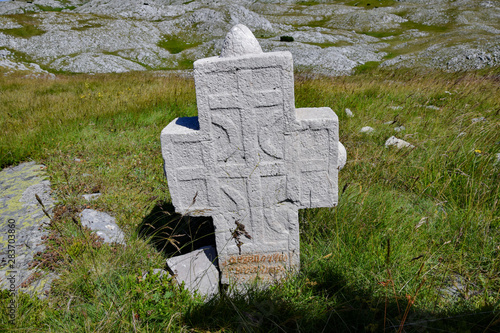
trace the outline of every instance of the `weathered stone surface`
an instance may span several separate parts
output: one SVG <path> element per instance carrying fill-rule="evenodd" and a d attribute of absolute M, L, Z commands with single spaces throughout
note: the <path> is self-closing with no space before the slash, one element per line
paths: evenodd
<path fill-rule="evenodd" d="M 245 26 L 241 24 L 236 24 L 230 31 L 226 37 L 224 41 L 220 57 L 235 57 L 244 55 L 249 54 L 257 54 L 262 53 L 262 49 L 250 30 Z"/>
<path fill-rule="evenodd" d="M 216 262 L 216 250 L 212 247 L 205 247 L 186 254 L 167 259 L 167 265 L 174 274 L 174 277 L 180 285 L 184 282 L 185 288 L 193 293 L 196 292 L 208 298 L 218 294 L 219 288 L 219 273 L 214 263 Z"/>
<path fill-rule="evenodd" d="M 15 290 L 29 293 L 42 298 L 46 296 L 45 292 L 50 289 L 51 282 L 55 278 L 55 274 L 49 274 L 29 265 L 37 253 L 44 251 L 45 247 L 42 241 L 42 237 L 47 236 L 49 231 L 44 227 L 50 222 L 43 212 L 42 208 L 35 195 L 39 197 L 47 212 L 51 212 L 54 202 L 50 192 L 50 181 L 46 179 L 43 165 L 38 165 L 33 162 L 28 162 L 0 171 L 0 289 L 9 289 L 11 284 Z M 39 278 L 29 279 L 35 274 L 40 275 Z"/>
<path fill-rule="evenodd" d="M 408 142 L 398 138 L 394 136 L 392 136 L 386 140 L 385 145 L 387 147 L 391 146 L 395 146 L 399 149 L 406 147 L 410 148 L 414 148 L 416 146 L 414 146 Z"/>
<path fill-rule="evenodd" d="M 90 209 L 85 209 L 80 213 L 81 225 L 87 227 L 96 232 L 97 235 L 103 238 L 105 243 L 113 243 L 113 242 L 125 245 L 125 238 L 123 233 L 116 223 L 115 218 L 106 213 Z"/>
<path fill-rule="evenodd" d="M 337 204 L 337 176 L 339 164 L 338 118 L 330 108 L 295 109 L 292 55 L 288 52 L 254 53 L 256 48 L 252 46 L 247 54 L 225 49 L 224 54 L 235 56 L 205 58 L 195 62 L 195 80 L 199 117 L 174 119 L 162 132 L 161 137 L 165 169 L 174 206 L 180 214 L 212 216 L 215 228 L 219 265 L 222 283 L 244 283 L 258 278 L 268 283 L 285 277 L 288 273 L 299 270 L 299 257 L 298 208 L 333 207 Z M 240 38 L 252 45 L 247 39 L 251 37 L 246 31 Z M 239 43 L 226 43 L 234 46 L 240 51 Z M 228 34 L 228 38 L 234 38 L 234 30 Z"/>
<path fill-rule="evenodd" d="M 345 148 L 343 144 L 339 141 L 338 142 L 338 165 L 337 167 L 339 171 L 344 167 L 347 161 L 347 153 Z"/>

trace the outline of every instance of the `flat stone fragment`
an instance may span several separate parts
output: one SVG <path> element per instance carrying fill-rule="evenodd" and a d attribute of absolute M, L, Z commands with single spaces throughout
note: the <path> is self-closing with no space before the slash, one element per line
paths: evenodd
<path fill-rule="evenodd" d="M 416 147 L 411 144 L 401 139 L 396 138 L 395 136 L 392 136 L 386 140 L 385 145 L 387 147 L 391 146 L 395 146 L 399 149 L 406 147 L 412 148 Z"/>
<path fill-rule="evenodd" d="M 216 255 L 215 248 L 208 246 L 183 255 L 178 256 L 167 259 L 167 265 L 174 274 L 176 281 L 180 284 L 184 283 L 186 289 L 193 293 L 197 292 L 206 297 L 209 298 L 217 294 L 219 290 L 219 273 L 214 263 L 216 260 Z"/>
<path fill-rule="evenodd" d="M 353 117 L 354 115 L 350 109 L 348 108 L 346 108 L 345 111 L 347 117 Z"/>
<path fill-rule="evenodd" d="M 369 126 L 364 126 L 366 127 L 362 127 L 360 130 L 360 133 L 367 133 L 367 134 L 371 133 L 375 131 L 374 128 L 373 128 Z"/>
<path fill-rule="evenodd" d="M 292 56 L 289 51 L 262 53 L 254 36 L 245 26 L 236 25 L 227 35 L 221 56 L 197 60 L 193 65 L 199 117 L 175 118 L 161 133 L 162 151 L 172 202 L 178 213 L 194 216 L 212 216 L 214 224 L 217 254 L 222 283 L 242 285 L 257 280 L 265 284 L 270 284 L 298 271 L 300 254 L 298 210 L 303 208 L 332 207 L 338 203 L 338 171 L 345 163 L 346 155 L 342 145 L 338 145 L 338 117 L 329 107 L 296 109 L 294 105 L 294 84 Z"/>
<path fill-rule="evenodd" d="M 80 217 L 82 226 L 88 227 L 93 231 L 95 231 L 97 235 L 103 238 L 105 243 L 113 243 L 113 242 L 125 245 L 125 238 L 123 233 L 116 223 L 115 218 L 106 213 L 90 209 L 85 209 L 80 213 Z"/>

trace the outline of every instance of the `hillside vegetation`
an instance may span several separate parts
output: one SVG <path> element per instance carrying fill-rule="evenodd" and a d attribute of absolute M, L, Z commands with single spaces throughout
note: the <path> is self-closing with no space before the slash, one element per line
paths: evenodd
<path fill-rule="evenodd" d="M 142 273 L 164 267 L 165 259 L 176 242 L 182 222 L 168 217 L 170 199 L 161 154 L 159 137 L 162 129 L 177 116 L 196 116 L 197 112 L 193 79 L 157 72 L 87 75 L 59 75 L 54 79 L 26 79 L 23 73 L 0 74 L 0 166 L 4 167 L 33 159 L 45 165 L 59 203 L 52 213 L 51 234 L 40 268 L 61 274 L 45 301 L 20 294 L 16 327 L 9 325 L 6 308 L 0 308 L 0 330 L 75 332 L 154 332 L 158 331 L 223 332 L 350 332 L 361 331 L 384 332 L 498 332 L 500 328 L 500 76 L 498 69 L 456 73 L 406 70 L 390 71 L 365 67 L 352 76 L 326 77 L 296 72 L 295 91 L 296 107 L 330 106 L 339 116 L 341 141 L 346 146 L 349 161 L 339 175 L 339 205 L 334 208 L 300 210 L 301 273 L 265 291 L 252 290 L 230 297 L 222 295 L 205 303 L 179 288 L 169 279 Z M 78 229 L 78 212 L 88 207 L 111 212 L 127 234 L 127 247 L 88 242 L 90 235 Z M 394 135 L 411 143 L 415 148 L 385 148 L 385 140 Z M 147 222 L 169 221 L 152 235 L 142 232 Z M 80 195 L 98 191 L 104 194 L 97 201 L 87 202 Z M 362 126 L 374 127 L 372 135 L 358 132 Z M 0 304 L 8 304 L 9 293 L 0 293 Z M 347 107 L 355 114 L 351 119 L 344 114 Z M 406 128 L 398 133 L 393 128 L 402 126 Z"/>

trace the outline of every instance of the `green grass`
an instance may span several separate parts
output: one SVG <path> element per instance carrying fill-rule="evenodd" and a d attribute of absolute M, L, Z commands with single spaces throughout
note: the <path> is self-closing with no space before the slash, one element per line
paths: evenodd
<path fill-rule="evenodd" d="M 200 44 L 198 43 L 194 43 L 186 42 L 185 39 L 182 39 L 176 36 L 163 36 L 161 40 L 157 43 L 158 46 L 165 49 L 170 52 L 170 53 L 175 54 L 179 53 L 185 50 L 196 46 Z"/>
<path fill-rule="evenodd" d="M 374 70 L 378 68 L 379 62 L 377 61 L 369 61 L 361 65 L 358 65 L 355 69 L 355 73 L 360 74 L 369 72 Z"/>
<path fill-rule="evenodd" d="M 83 20 L 78 20 L 78 23 L 82 26 L 76 27 L 72 27 L 71 30 L 81 31 L 85 31 L 89 29 L 102 27 L 104 25 L 100 23 L 91 22 L 93 21 L 89 19 L 81 19 Z"/>
<path fill-rule="evenodd" d="M 348 151 L 348 162 L 339 175 L 339 205 L 335 208 L 300 210 L 301 254 L 301 274 L 265 291 L 250 290 L 245 294 L 219 297 L 206 304 L 182 291 L 169 279 L 160 281 L 154 276 L 142 277 L 142 271 L 163 267 L 166 254 L 156 249 L 140 231 L 145 222 L 167 214 L 170 201 L 159 141 L 160 131 L 175 117 L 197 115 L 193 80 L 174 76 L 160 76 L 149 73 L 59 76 L 56 80 L 29 80 L 13 75 L 0 75 L 1 104 L 0 109 L 0 163 L 2 167 L 33 159 L 46 165 L 54 190 L 60 201 L 53 213 L 51 244 L 55 264 L 45 267 L 61 274 L 48 299 L 43 301 L 20 295 L 16 327 L 8 325 L 6 312 L 0 309 L 0 328 L 4 330 L 69 331 L 193 331 L 312 332 L 351 331 L 395 332 L 448 331 L 493 332 L 498 329 L 500 314 L 500 165 L 493 162 L 500 151 L 500 90 L 498 69 L 454 74 L 439 72 L 418 73 L 411 70 L 388 71 L 372 68 L 349 77 L 311 79 L 297 73 L 295 84 L 296 107 L 330 106 L 339 116 L 340 138 Z M 128 247 L 101 245 L 94 242 L 88 230 L 80 230 L 71 219 L 86 207 L 112 212 L 127 235 Z M 393 135 L 409 141 L 415 149 L 384 148 L 385 139 Z M 97 191 L 104 193 L 97 201 L 85 202 L 80 195 Z M 370 135 L 358 133 L 361 126 L 373 126 L 376 131 Z M 167 242 L 175 242 L 173 231 L 162 234 Z M 345 117 L 344 108 L 351 108 L 355 117 Z M 10 296 L 3 292 L 0 304 L 7 304 Z M 472 118 L 484 116 L 488 121 L 472 123 Z M 406 131 L 395 132 L 393 127 L 405 125 Z"/>
<path fill-rule="evenodd" d="M 55 7 L 54 7 L 43 5 L 36 4 L 37 7 L 42 11 L 56 12 L 60 12 L 65 9 L 67 9 L 72 10 L 76 8 L 76 6 Z"/>
<path fill-rule="evenodd" d="M 44 34 L 45 32 L 44 30 L 37 28 L 40 23 L 38 19 L 32 15 L 26 14 L 14 14 L 10 15 L 3 15 L 10 19 L 23 26 L 19 28 L 7 29 L 0 29 L 0 32 L 16 37 L 27 38 Z"/>

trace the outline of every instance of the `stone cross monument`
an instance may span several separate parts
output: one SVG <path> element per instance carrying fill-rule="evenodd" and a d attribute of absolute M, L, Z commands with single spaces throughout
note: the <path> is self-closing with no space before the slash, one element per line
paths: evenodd
<path fill-rule="evenodd" d="M 298 210 L 303 208 L 332 207 L 337 204 L 338 171 L 345 162 L 345 150 L 338 140 L 338 117 L 329 107 L 295 109 L 294 104 L 294 82 L 292 57 L 289 52 L 263 52 L 257 40 L 246 26 L 238 24 L 226 36 L 220 56 L 198 60 L 193 64 L 199 117 L 176 118 L 162 131 L 161 140 L 165 169 L 173 204 L 179 213 L 194 216 L 211 216 L 214 222 L 218 260 L 222 283 L 239 285 L 256 280 L 269 283 L 299 269 L 300 262 Z"/>

